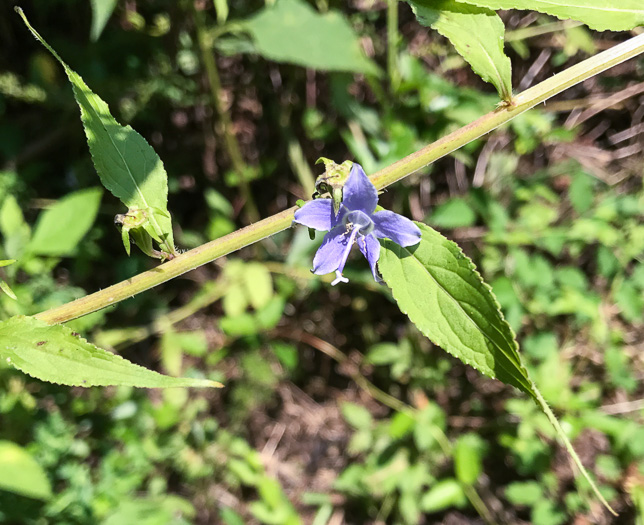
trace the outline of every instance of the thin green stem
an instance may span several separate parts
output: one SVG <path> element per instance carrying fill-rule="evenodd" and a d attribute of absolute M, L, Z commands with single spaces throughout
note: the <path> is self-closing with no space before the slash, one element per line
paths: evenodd
<path fill-rule="evenodd" d="M 573 461 L 589 484 L 592 490 L 602 503 L 613 515 L 618 516 L 616 512 L 608 503 L 582 463 L 561 425 L 544 398 L 533 382 L 532 387 L 534 394 L 534 398 L 537 404 L 542 410 L 552 425 L 555 429 L 557 434 Z"/>
<path fill-rule="evenodd" d="M 315 190 L 315 177 L 310 167 L 306 161 L 300 142 L 293 134 L 286 132 L 285 135 L 287 135 L 286 139 L 288 143 L 288 152 L 289 162 L 301 185 L 306 195 L 312 195 Z"/>
<path fill-rule="evenodd" d="M 546 24 L 522 28 L 506 32 L 504 38 L 505 43 L 509 42 L 526 39 L 542 35 L 580 26 L 583 23 L 572 20 L 564 20 Z"/>
<path fill-rule="evenodd" d="M 572 67 L 517 95 L 510 104 L 501 106 L 470 124 L 452 133 L 415 153 L 372 175 L 371 179 L 378 190 L 386 187 L 491 131 L 540 103 L 568 88 L 626 60 L 644 52 L 644 34 L 641 34 Z M 106 307 L 145 291 L 200 266 L 285 229 L 292 224 L 294 207 L 184 253 L 157 267 L 95 293 L 41 313 L 35 317 L 49 323 L 58 323 L 68 321 Z"/>
<path fill-rule="evenodd" d="M 195 24 L 196 34 L 202 56 L 202 60 L 208 81 L 211 93 L 212 102 L 218 115 L 221 126 L 221 134 L 224 139 L 225 146 L 234 170 L 238 173 L 240 183 L 240 187 L 245 203 L 247 217 L 250 222 L 256 222 L 260 217 L 257 207 L 254 201 L 248 180 L 249 167 L 244 160 L 234 131 L 230 114 L 222 101 L 222 87 L 211 41 L 203 19 L 203 13 L 194 8 L 194 2 L 191 2 Z"/>
<path fill-rule="evenodd" d="M 398 35 L 398 0 L 388 0 L 387 13 L 387 66 L 390 88 L 392 92 L 396 91 L 398 87 L 400 79 L 398 69 Z"/>
<path fill-rule="evenodd" d="M 125 344 L 131 345 L 144 340 L 153 335 L 163 333 L 176 324 L 190 317 L 200 310 L 212 304 L 222 298 L 226 291 L 226 287 L 219 283 L 207 282 L 203 288 L 186 304 L 161 316 L 148 325 L 144 326 L 103 330 L 97 333 L 93 341 L 97 346 L 117 348 Z"/>

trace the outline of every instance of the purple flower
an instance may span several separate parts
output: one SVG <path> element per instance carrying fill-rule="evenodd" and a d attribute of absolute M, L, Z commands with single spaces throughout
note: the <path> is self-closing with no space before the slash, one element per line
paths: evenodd
<path fill-rule="evenodd" d="M 421 230 L 410 220 L 393 212 L 385 210 L 374 212 L 378 201 L 378 192 L 360 165 L 354 163 L 344 186 L 342 204 L 337 214 L 334 213 L 332 199 L 319 199 L 311 201 L 295 212 L 294 221 L 317 230 L 328 231 L 313 260 L 313 272 L 318 275 L 336 272 L 336 278 L 331 285 L 349 281 L 342 274 L 351 248 L 355 242 L 368 261 L 374 278 L 379 281 L 376 265 L 380 255 L 380 244 L 377 238 L 387 238 L 404 247 L 415 245 L 421 240 Z"/>

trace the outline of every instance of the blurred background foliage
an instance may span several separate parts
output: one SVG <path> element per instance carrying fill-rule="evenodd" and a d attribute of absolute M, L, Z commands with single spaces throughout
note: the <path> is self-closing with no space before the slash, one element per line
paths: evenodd
<path fill-rule="evenodd" d="M 169 373 L 211 377 L 227 384 L 222 391 L 103 389 L 69 389 L 32 380 L 10 368 L 0 368 L 0 523 L 207 524 L 472 523 L 644 523 L 643 327 L 644 291 L 644 192 L 642 186 L 644 114 L 644 61 L 637 58 L 588 81 L 390 188 L 380 199 L 386 207 L 436 227 L 464 248 L 494 289 L 538 386 L 560 416 L 580 455 L 621 517 L 611 518 L 576 478 L 566 455 L 555 443 L 549 423 L 531 401 L 503 384 L 482 377 L 425 340 L 394 305 L 386 288 L 374 283 L 363 259 L 348 262 L 349 284 L 333 288 L 308 272 L 319 238 L 311 242 L 305 228 L 287 231 L 122 304 L 69 323 L 96 343 L 141 364 Z M 109 105 L 116 119 L 137 129 L 159 153 L 169 174 L 169 201 L 180 249 L 191 248 L 311 196 L 318 156 L 359 161 L 369 174 L 493 109 L 498 100 L 493 88 L 476 77 L 445 39 L 417 23 L 407 4 L 372 0 L 186 1 L 26 0 L 20 3 L 34 26 Z M 18 260 L 0 271 L 18 299 L 0 294 L 0 318 L 35 313 L 120 281 L 156 264 L 136 250 L 127 258 L 112 218 L 123 211 L 116 200 L 100 191 L 69 84 L 53 58 L 29 35 L 8 1 L 0 7 L 0 259 Z M 517 92 L 629 35 L 594 31 L 530 12 L 502 12 Z"/>

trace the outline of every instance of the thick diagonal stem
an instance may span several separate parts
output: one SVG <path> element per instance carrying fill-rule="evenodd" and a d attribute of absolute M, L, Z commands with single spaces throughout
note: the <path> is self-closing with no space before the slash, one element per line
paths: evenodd
<path fill-rule="evenodd" d="M 538 104 L 580 82 L 644 52 L 644 34 L 641 34 L 572 67 L 517 95 L 511 105 L 502 106 L 458 130 L 372 175 L 371 180 L 378 189 L 384 188 L 491 131 Z M 235 232 L 186 252 L 157 267 L 95 293 L 41 313 L 35 317 L 50 323 L 65 322 L 109 306 L 147 290 L 193 269 L 285 229 L 291 225 L 294 212 L 297 208 L 293 207 Z"/>

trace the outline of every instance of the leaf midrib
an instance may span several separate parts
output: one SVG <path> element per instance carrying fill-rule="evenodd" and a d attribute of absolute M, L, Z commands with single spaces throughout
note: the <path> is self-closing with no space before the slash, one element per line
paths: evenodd
<path fill-rule="evenodd" d="M 91 108 L 95 119 L 97 119 L 105 133 L 108 137 L 113 147 L 117 152 L 125 167 L 127 172 L 130 177 L 135 188 L 146 208 L 150 210 L 152 209 L 140 188 L 129 166 L 119 148 L 114 141 L 112 135 L 108 130 L 103 121 L 100 115 L 87 96 L 82 88 L 78 89 L 84 100 L 87 107 Z M 164 238 L 162 230 L 156 219 L 155 215 L 153 211 L 149 214 L 149 218 L 160 240 Z M 64 64 L 67 73 L 71 81 L 71 73 L 77 76 L 82 80 L 76 73 Z M 147 166 L 147 160 L 143 154 L 143 159 Z M 74 82 L 71 83 L 75 86 Z"/>

